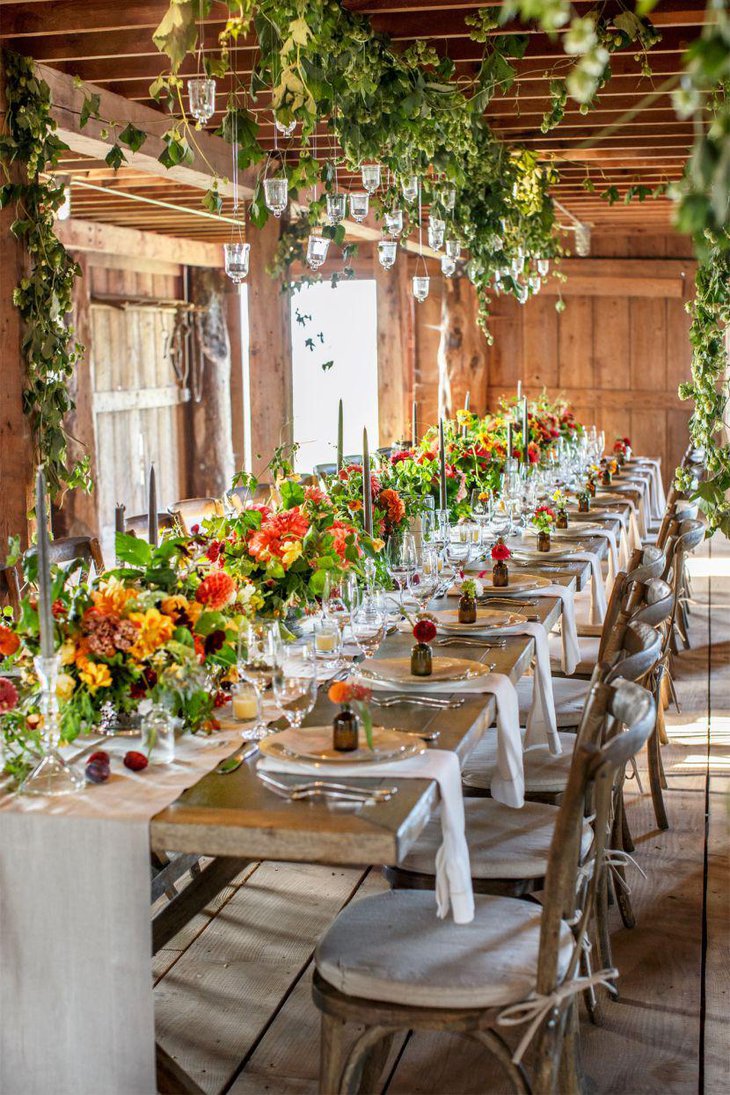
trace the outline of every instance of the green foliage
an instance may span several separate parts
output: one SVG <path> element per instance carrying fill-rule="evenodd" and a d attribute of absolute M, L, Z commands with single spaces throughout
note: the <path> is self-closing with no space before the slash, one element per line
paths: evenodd
<path fill-rule="evenodd" d="M 0 160 L 8 179 L 11 166 L 22 167 L 23 181 L 7 183 L 0 188 L 0 208 L 14 203 L 18 215 L 10 231 L 24 242 L 30 261 L 29 270 L 14 291 L 13 299 L 24 323 L 22 350 L 26 367 L 26 382 L 22 406 L 31 423 L 36 462 L 44 465 L 51 495 L 57 497 L 70 487 L 91 488 L 88 457 L 74 461 L 69 454 L 64 419 L 74 408 L 68 386 L 83 352 L 65 318 L 71 312 L 74 279 L 81 271 L 54 234 L 54 215 L 64 198 L 63 188 L 49 178 L 41 180 L 40 173 L 53 170 L 66 146 L 56 135 L 56 125 L 50 114 L 50 92 L 47 84 L 35 76 L 31 62 L 14 54 L 5 53 L 7 108 L 4 132 L 0 138 Z"/>
<path fill-rule="evenodd" d="M 730 382 L 727 372 L 726 329 L 730 322 L 730 243 L 726 232 L 723 239 L 707 239 L 706 258 L 697 271 L 695 298 L 686 307 L 693 320 L 690 329 L 690 341 L 693 349 L 690 382 L 680 385 L 679 392 L 681 398 L 694 400 L 694 407 L 689 426 L 691 440 L 705 451 L 706 480 L 698 483 L 683 469 L 677 469 L 677 487 L 695 497 L 708 518 L 708 530 L 710 534 L 718 529 L 730 537 L 730 444 L 727 439 Z"/>

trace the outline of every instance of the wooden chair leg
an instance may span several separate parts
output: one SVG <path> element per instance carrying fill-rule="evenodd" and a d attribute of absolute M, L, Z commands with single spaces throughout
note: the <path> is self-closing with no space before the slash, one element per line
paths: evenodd
<path fill-rule="evenodd" d="M 651 795 L 656 822 L 659 829 L 665 830 L 669 828 L 669 824 L 662 792 L 662 775 L 661 748 L 659 740 L 658 724 L 647 741 L 648 769 Z"/>
<path fill-rule="evenodd" d="M 578 1011 L 576 1003 L 572 1003 L 567 1016 L 561 1049 L 557 1088 L 561 1095 L 580 1095 L 584 1090 L 584 1085 L 580 1057 L 580 1049 Z"/>
<path fill-rule="evenodd" d="M 339 1095 L 342 1069 L 343 1065 L 343 1046 L 346 1021 L 322 1011 L 321 1019 L 320 1067 L 319 1088 L 320 1095 Z"/>
<path fill-rule="evenodd" d="M 610 871 L 604 865 L 598 885 L 596 895 L 596 930 L 600 967 L 605 968 L 612 968 L 614 964 L 610 937 L 609 922 L 609 898 L 610 890 L 609 879 Z"/>
<path fill-rule="evenodd" d="M 379 1082 L 388 1059 L 393 1044 L 394 1034 L 390 1033 L 386 1035 L 374 1046 L 370 1050 L 363 1064 L 362 1073 L 358 1091 L 364 1095 L 369 1095 L 380 1090 Z"/>

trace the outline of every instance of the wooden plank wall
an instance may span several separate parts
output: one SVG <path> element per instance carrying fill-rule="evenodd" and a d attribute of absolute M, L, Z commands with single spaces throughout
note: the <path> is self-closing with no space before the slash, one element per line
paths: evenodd
<path fill-rule="evenodd" d="M 685 300 L 691 292 L 694 270 L 690 241 L 677 235 L 595 233 L 589 260 L 569 260 L 571 271 L 586 270 L 572 292 L 569 279 L 563 292 L 565 311 L 557 313 L 555 292 L 541 294 L 521 307 L 512 297 L 494 297 L 490 327 L 495 341 L 488 350 L 487 388 L 471 393 L 474 409 L 493 408 L 501 394 L 515 391 L 519 379 L 530 397 L 538 395 L 544 386 L 553 394 L 562 393 L 571 401 L 579 418 L 606 430 L 607 440 L 628 433 L 637 451 L 661 455 L 667 480 L 686 447 L 689 409 L 677 396 L 677 385 L 689 376 L 690 351 Z M 416 308 L 415 391 L 423 424 L 436 421 L 441 303 L 440 278 L 433 277 L 429 299 Z"/>

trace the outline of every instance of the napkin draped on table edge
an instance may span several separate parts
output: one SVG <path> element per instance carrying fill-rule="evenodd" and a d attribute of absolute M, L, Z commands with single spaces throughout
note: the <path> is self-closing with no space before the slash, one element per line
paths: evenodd
<path fill-rule="evenodd" d="M 460 765 L 456 753 L 448 750 L 428 749 L 421 754 L 398 761 L 366 765 L 348 763 L 328 765 L 326 774 L 339 777 L 348 776 L 395 776 L 419 779 L 431 779 L 438 782 L 441 806 L 440 813 L 443 840 L 436 857 L 436 894 L 437 916 L 444 918 L 451 907 L 454 923 L 461 924 L 472 922 L 474 915 L 474 901 L 468 848 L 465 831 L 465 819 Z M 259 761 L 258 767 L 270 771 L 314 775 L 320 778 L 325 774 L 320 766 L 265 756 Z"/>

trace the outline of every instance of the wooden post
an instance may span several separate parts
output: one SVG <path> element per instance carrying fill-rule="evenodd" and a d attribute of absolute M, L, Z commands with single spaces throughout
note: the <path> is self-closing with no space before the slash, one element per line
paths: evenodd
<path fill-rule="evenodd" d="M 75 403 L 75 409 L 67 418 L 64 425 L 69 437 L 69 458 L 73 460 L 89 455 L 92 481 L 96 484 L 97 480 L 93 377 L 91 369 L 92 355 L 92 332 L 88 259 L 86 254 L 75 256 L 83 274 L 74 281 L 72 322 L 77 340 L 84 349 L 83 357 L 77 366 L 70 384 L 70 394 Z M 97 489 L 90 494 L 77 489 L 66 493 L 60 509 L 54 510 L 53 521 L 54 534 L 58 536 L 100 535 Z"/>
<path fill-rule="evenodd" d="M 413 343 L 412 334 L 414 301 L 410 289 L 407 254 L 400 254 L 394 269 L 385 271 L 374 256 L 373 266 L 377 295 L 378 355 L 378 393 L 379 441 L 381 446 L 391 445 L 397 440 L 411 436 L 410 413 L 413 383 Z"/>
<path fill-rule="evenodd" d="M 486 410 L 487 392 L 487 341 L 477 323 L 477 303 L 475 290 L 467 278 L 462 276 L 443 280 L 442 290 L 441 334 L 438 352 L 439 384 L 439 415 L 450 418 L 463 405 L 466 392 L 470 391 L 473 411 L 480 414 Z"/>
<path fill-rule="evenodd" d="M 244 392 L 244 349 L 242 339 L 242 297 L 238 287 L 229 281 L 225 293 L 226 319 L 230 343 L 231 361 L 230 395 L 231 405 L 233 461 L 236 471 L 243 469 L 245 462 L 247 425 Z"/>
<path fill-rule="evenodd" d="M 191 402 L 191 419 L 193 454 L 191 472 L 191 488 L 194 496 L 221 496 L 230 488 L 234 470 L 231 412 L 231 349 L 226 318 L 226 278 L 222 271 L 199 268 L 191 270 L 191 294 L 193 302 L 205 308 L 195 316 L 194 352 L 200 380 L 199 400 Z"/>
<path fill-rule="evenodd" d="M 263 229 L 254 231 L 251 236 L 250 271 L 248 276 L 249 294 L 249 358 L 252 471 L 257 475 L 265 467 L 277 446 L 292 440 L 292 364 L 290 298 L 281 292 L 281 285 L 266 272 L 272 263 L 279 237 L 279 222 L 270 217 Z"/>
<path fill-rule="evenodd" d="M 0 560 L 5 558 L 8 536 L 20 535 L 23 548 L 28 544 L 28 513 L 32 507 L 34 461 L 31 434 L 27 417 L 23 413 L 22 400 L 26 374 L 26 365 L 21 351 L 22 325 L 19 313 L 13 303 L 13 293 L 25 271 L 26 259 L 24 246 L 10 232 L 10 226 L 16 218 L 15 206 L 11 204 L 0 212 L 0 238 L 2 242 L 2 265 L 0 275 L 0 345 L 2 349 L 2 383 L 0 387 L 0 467 L 2 471 L 2 505 L 0 509 Z M 0 115 L 6 111 L 4 67 L 0 53 Z M 23 181 L 20 166 L 13 165 L 10 169 L 9 183 Z"/>

